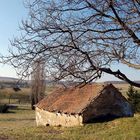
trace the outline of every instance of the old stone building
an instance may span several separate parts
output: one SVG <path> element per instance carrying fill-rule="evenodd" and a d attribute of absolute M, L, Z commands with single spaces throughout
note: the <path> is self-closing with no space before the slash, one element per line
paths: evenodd
<path fill-rule="evenodd" d="M 50 125 L 55 126 L 67 126 L 65 127 L 82 125 L 94 119 L 99 117 L 103 117 L 111 115 L 117 117 L 133 116 L 133 112 L 131 106 L 126 99 L 112 84 L 109 84 L 105 86 L 100 85 L 96 84 L 89 84 L 81 88 L 80 87 L 74 88 L 64 89 L 60 89 L 49 95 L 38 103 L 36 106 L 36 121 L 37 125 L 42 125 L 46 126 Z"/>

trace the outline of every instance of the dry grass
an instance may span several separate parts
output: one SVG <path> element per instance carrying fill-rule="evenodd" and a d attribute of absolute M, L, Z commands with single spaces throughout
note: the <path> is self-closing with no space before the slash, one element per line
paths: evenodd
<path fill-rule="evenodd" d="M 6 114 L 0 114 L 0 140 L 140 140 L 140 114 L 136 114 L 134 117 L 130 118 L 122 118 L 113 120 L 108 122 L 98 123 L 86 124 L 85 126 L 81 127 L 66 128 L 60 127 L 36 127 L 35 120 L 35 112 L 30 109 L 30 105 L 20 104 L 17 110 L 11 110 L 11 112 Z M 31 90 L 27 89 L 23 89 L 21 93 L 21 91 L 15 94 L 11 89 L 3 89 L 5 90 L 0 90 L 0 95 L 2 95 L 6 97 L 7 98 L 11 94 L 16 95 L 18 98 L 17 94 L 21 96 L 19 97 L 25 99 L 25 97 L 29 96 Z M 114 85 L 117 87 L 124 93 L 127 91 L 128 86 L 129 85 L 125 84 Z M 48 93 L 50 93 L 55 88 L 51 87 L 52 88 L 47 87 L 49 88 Z M 5 100 L 7 99 L 2 99 Z"/>
<path fill-rule="evenodd" d="M 30 88 L 22 88 L 20 91 L 16 92 L 11 88 L 3 88 L 5 89 L 0 89 L 0 103 L 7 103 L 5 104 L 12 103 L 13 104 L 21 102 L 19 103 L 29 103 L 30 101 L 30 95 L 31 91 L 30 93 Z"/>
<path fill-rule="evenodd" d="M 26 106 L 19 106 L 18 110 L 13 110 L 13 112 L 5 114 L 0 114 L 0 136 L 3 138 L 11 140 L 139 140 L 140 138 L 140 114 L 136 114 L 135 117 L 129 118 L 122 118 L 113 120 L 108 122 L 98 123 L 86 124 L 85 126 L 81 127 L 73 127 L 69 128 L 57 127 L 36 127 L 35 120 L 35 115 L 34 111 L 30 110 L 30 106 Z"/>
<path fill-rule="evenodd" d="M 30 103 L 30 99 L 31 89 L 29 88 L 21 88 L 21 90 L 17 92 L 16 92 L 11 88 L 3 88 L 5 89 L 0 89 L 0 103 L 9 103 L 9 97 L 11 100 L 10 104 L 11 103 L 18 103 L 20 99 L 22 104 L 23 101 L 23 103 L 27 102 L 25 103 Z M 49 94 L 53 91 L 56 90 L 57 87 L 51 86 L 47 86 L 46 89 L 45 95 Z"/>

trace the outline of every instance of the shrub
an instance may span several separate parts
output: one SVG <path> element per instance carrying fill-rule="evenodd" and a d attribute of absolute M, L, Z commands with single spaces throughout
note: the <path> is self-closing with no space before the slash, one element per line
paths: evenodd
<path fill-rule="evenodd" d="M 5 104 L 0 104 L 0 113 L 4 113 L 8 112 L 9 106 L 8 106 Z"/>
<path fill-rule="evenodd" d="M 127 92 L 128 100 L 132 105 L 133 108 L 135 112 L 140 112 L 140 93 L 136 90 L 135 90 L 133 86 L 129 86 L 129 87 Z"/>

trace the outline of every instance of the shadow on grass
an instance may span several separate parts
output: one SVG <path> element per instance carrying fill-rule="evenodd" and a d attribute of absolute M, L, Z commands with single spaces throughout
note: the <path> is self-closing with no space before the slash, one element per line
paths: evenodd
<path fill-rule="evenodd" d="M 24 111 L 28 110 L 32 110 L 29 108 L 24 108 L 23 108 L 20 107 L 15 110 L 19 110 L 23 111 L 26 110 Z"/>
<path fill-rule="evenodd" d="M 35 118 L 7 118 L 9 119 L 5 118 L 7 119 L 0 119 L 0 123 L 1 121 L 4 122 L 14 122 L 21 121 L 19 122 L 24 121 L 35 121 Z"/>
<path fill-rule="evenodd" d="M 120 116 L 112 115 L 113 114 L 109 114 L 107 115 L 102 115 L 98 117 L 94 118 L 93 119 L 86 122 L 86 124 L 95 123 L 100 123 L 112 121 L 118 118 L 120 118 Z"/>
<path fill-rule="evenodd" d="M 31 109 L 31 107 L 27 106 L 21 106 L 23 105 L 19 106 L 21 105 L 11 104 L 6 104 L 8 105 L 4 104 L 6 105 L 1 106 L 0 110 L 0 114 L 12 113 L 16 113 L 18 111 L 30 111 Z"/>
<path fill-rule="evenodd" d="M 9 110 L 5 113 L 2 114 L 11 114 L 16 113 L 16 112 L 12 110 Z"/>

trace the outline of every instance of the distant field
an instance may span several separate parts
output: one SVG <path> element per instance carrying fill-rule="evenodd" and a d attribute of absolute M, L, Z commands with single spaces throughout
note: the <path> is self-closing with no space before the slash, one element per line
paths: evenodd
<path fill-rule="evenodd" d="M 0 114 L 0 140 L 140 140 L 140 114 L 136 114 L 135 117 L 127 118 L 122 118 L 113 120 L 108 122 L 87 124 L 85 126 L 79 127 L 68 128 L 58 127 L 36 127 L 35 120 L 35 112 L 30 109 L 30 105 L 22 106 L 20 105 L 17 110 L 11 110 L 11 112 L 6 114 Z"/>
<path fill-rule="evenodd" d="M 12 104 L 10 103 L 14 104 L 17 103 L 15 104 L 20 103 L 24 103 L 22 104 L 26 103 L 30 103 L 30 92 L 31 94 L 30 88 L 22 88 L 20 91 L 16 92 L 11 88 L 3 88 L 5 89 L 0 89 L 0 103 L 4 103 L 9 104 L 9 103 Z"/>
<path fill-rule="evenodd" d="M 21 91 L 16 92 L 11 88 L 3 88 L 5 89 L 0 89 L 0 103 L 5 103 L 16 104 L 20 103 L 21 104 L 30 103 L 30 96 L 31 92 L 30 88 L 21 88 Z M 114 86 L 120 90 L 125 97 L 127 97 L 126 94 L 127 89 L 128 91 L 129 84 L 114 84 Z M 53 91 L 59 87 L 60 86 L 55 86 L 51 85 L 53 86 L 46 86 L 46 90 L 45 95 L 49 94 Z M 136 89 L 140 90 L 140 89 L 136 88 Z"/>
<path fill-rule="evenodd" d="M 126 97 L 127 97 L 126 94 L 127 90 L 128 92 L 129 84 L 114 84 L 115 87 L 118 88 L 121 93 Z"/>
<path fill-rule="evenodd" d="M 128 84 L 114 84 L 115 87 L 119 89 L 120 92 L 126 97 L 127 97 L 126 92 L 127 92 L 130 85 Z M 140 88 L 134 87 L 136 90 L 140 91 Z"/>
<path fill-rule="evenodd" d="M 25 103 L 27 104 L 28 103 L 29 105 L 30 101 L 31 89 L 29 88 L 21 88 L 21 90 L 17 92 L 16 92 L 11 88 L 3 88 L 5 89 L 0 89 L 0 103 L 11 104 L 25 104 Z M 53 86 L 46 86 L 46 90 L 45 95 L 49 94 L 54 90 L 57 88 Z"/>
<path fill-rule="evenodd" d="M 0 103 L 11 104 L 30 104 L 30 100 L 31 90 L 30 88 L 21 88 L 21 90 L 17 92 L 16 92 L 11 88 L 3 88 L 5 89 L 0 89 Z M 114 84 L 115 87 L 118 88 L 121 93 L 127 98 L 126 92 L 127 92 L 129 85 L 130 84 Z M 51 85 L 47 85 L 46 88 L 45 97 L 48 93 L 49 94 L 53 91 L 54 91 L 61 86 L 59 85 L 55 86 L 53 85 L 49 86 Z M 139 92 L 140 90 L 140 88 L 134 88 L 137 89 Z"/>

